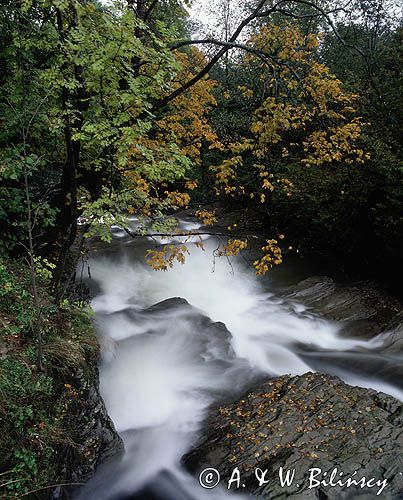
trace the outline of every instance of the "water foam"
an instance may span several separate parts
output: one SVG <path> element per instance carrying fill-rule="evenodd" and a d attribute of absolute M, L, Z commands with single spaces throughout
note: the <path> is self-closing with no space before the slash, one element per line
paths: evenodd
<path fill-rule="evenodd" d="M 345 338 L 339 335 L 340 326 L 312 314 L 303 304 L 280 298 L 263 286 L 241 259 L 234 259 L 230 267 L 226 259 L 214 259 L 213 253 L 216 243 L 213 237 L 206 242 L 205 252 L 193 247 L 184 266 L 178 264 L 168 272 L 155 272 L 144 263 L 144 244 L 122 245 L 122 255 L 94 257 L 90 263 L 92 276 L 101 290 L 93 302 L 100 328 L 103 333 L 104 359 L 100 369 L 101 390 L 111 417 L 125 441 L 126 453 L 121 462 L 110 469 L 110 482 L 99 475 L 85 488 L 81 498 L 97 500 L 122 498 L 123 493 L 137 491 L 148 485 L 156 492 L 162 488 L 158 478 L 162 471 L 167 471 L 169 479 L 158 499 L 205 499 L 206 493 L 179 465 L 181 456 L 188 450 L 195 439 L 210 405 L 219 395 L 228 394 L 250 376 L 250 372 L 278 375 L 287 373 L 300 374 L 313 369 L 296 352 L 295 345 L 302 344 L 308 348 L 346 351 L 364 347 L 376 347 L 377 343 Z M 157 317 L 138 323 L 124 313 L 128 310 L 136 311 L 176 295 L 182 297 L 215 321 L 224 322 L 232 335 L 232 346 L 238 359 L 242 358 L 245 364 L 235 365 L 234 360 L 222 365 L 214 363 L 215 352 L 207 345 L 203 353 L 197 340 L 199 333 L 188 319 L 179 314 Z M 227 498 L 228 492 L 219 489 L 207 496 L 211 499 Z M 355 375 L 351 380 L 360 386 L 368 382 Z M 169 488 L 178 491 L 170 496 Z M 151 328 L 159 332 L 150 334 Z"/>

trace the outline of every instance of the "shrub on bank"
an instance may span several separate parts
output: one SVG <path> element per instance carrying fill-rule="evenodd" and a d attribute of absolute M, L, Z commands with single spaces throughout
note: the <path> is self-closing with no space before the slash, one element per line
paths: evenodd
<path fill-rule="evenodd" d="M 0 497 L 5 498 L 27 498 L 38 499 L 47 498 L 52 490 L 50 486 L 60 481 L 61 464 L 59 458 L 66 445 L 74 447 L 77 431 L 70 416 L 80 404 L 80 392 L 75 389 L 74 379 L 78 370 L 91 371 L 98 353 L 98 344 L 95 336 L 88 306 L 84 304 L 64 302 L 56 306 L 47 290 L 48 284 L 46 278 L 40 277 L 40 301 L 43 320 L 42 342 L 44 371 L 38 368 L 38 340 L 33 337 L 33 326 L 37 316 L 30 290 L 30 276 L 27 265 L 1 257 L 0 262 L 0 481 Z"/>

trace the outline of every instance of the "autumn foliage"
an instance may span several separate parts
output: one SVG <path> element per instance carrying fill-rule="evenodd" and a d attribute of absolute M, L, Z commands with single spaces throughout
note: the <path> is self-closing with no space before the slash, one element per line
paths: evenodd
<path fill-rule="evenodd" d="M 241 62 L 242 71 L 255 73 L 255 83 L 252 88 L 243 83 L 237 89 L 253 111 L 248 132 L 243 136 L 221 143 L 209 123 L 205 109 L 216 104 L 213 94 L 218 84 L 205 78 L 189 92 L 181 96 L 173 107 L 172 114 L 157 122 L 160 130 L 156 137 L 157 142 L 167 141 L 167 129 L 182 139 L 178 142 L 182 153 L 191 160 L 194 172 L 200 168 L 200 153 L 202 145 L 220 152 L 222 160 L 209 166 L 214 182 L 215 197 L 253 201 L 262 206 L 269 204 L 275 190 L 281 191 L 287 196 L 292 197 L 295 188 L 291 180 L 277 173 L 279 163 L 293 163 L 302 169 L 306 166 L 319 168 L 343 163 L 352 166 L 364 163 L 369 156 L 360 145 L 360 138 L 364 124 L 353 106 L 358 96 L 345 90 L 342 84 L 317 57 L 321 41 L 320 35 L 306 34 L 294 23 L 285 22 L 263 26 L 249 41 L 250 50 L 243 55 Z M 268 239 L 262 249 L 262 257 L 253 263 L 258 275 L 262 275 L 282 262 L 282 252 L 278 239 Z M 202 62 L 203 56 L 194 49 L 190 54 L 176 54 L 183 67 L 177 78 L 190 79 L 195 60 Z M 233 237 L 219 248 L 218 255 L 231 257 L 248 248 L 248 241 Z M 147 260 L 156 269 L 167 269 L 178 256 L 170 251 L 161 251 Z M 166 192 L 167 199 L 176 207 L 186 207 L 190 202 L 191 194 Z M 195 215 L 207 226 L 218 221 L 216 215 L 206 210 L 198 210 Z M 231 89 L 223 91 L 224 99 L 231 99 Z M 185 253 L 179 252 L 181 262 Z M 161 264 L 165 257 L 166 265 Z"/>
<path fill-rule="evenodd" d="M 353 106 L 357 96 L 344 90 L 342 84 L 315 55 L 320 43 L 319 36 L 312 34 L 304 35 L 296 25 L 289 23 L 279 25 L 273 24 L 262 28 L 249 42 L 261 57 L 257 58 L 249 54 L 244 57 L 243 64 L 247 67 L 253 66 L 262 84 L 253 90 L 242 85 L 241 90 L 245 98 L 257 103 L 253 115 L 248 136 L 227 145 L 228 157 L 219 164 L 211 167 L 216 175 L 216 192 L 235 197 L 243 196 L 258 200 L 264 205 L 273 189 L 283 189 L 291 196 L 293 186 L 290 180 L 275 176 L 275 164 L 286 161 L 307 165 L 323 166 L 339 162 L 351 164 L 364 162 L 368 157 L 359 144 L 363 123 Z M 266 47 L 270 47 L 270 53 L 266 53 Z M 275 58 L 270 55 L 276 53 Z"/>

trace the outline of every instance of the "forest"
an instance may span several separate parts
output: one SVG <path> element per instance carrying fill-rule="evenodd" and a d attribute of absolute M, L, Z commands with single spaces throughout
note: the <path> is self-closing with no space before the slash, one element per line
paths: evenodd
<path fill-rule="evenodd" d="M 88 263 L 94 249 L 114 248 L 114 231 L 120 231 L 129 244 L 152 241 L 137 258 L 150 272 L 156 288 L 170 274 L 192 268 L 193 247 L 200 255 L 209 252 L 208 238 L 218 238 L 210 261 L 221 257 L 230 264 L 248 256 L 248 273 L 264 281 L 288 263 L 305 259 L 322 264 L 347 281 L 369 282 L 397 304 L 401 298 L 403 144 L 402 140 L 403 60 L 402 6 L 398 0 L 193 0 L 1 0 L 0 7 L 0 423 L 0 498 L 69 499 L 70 486 L 90 479 L 85 460 L 98 464 L 99 444 L 86 457 L 80 448 L 83 412 L 90 419 L 88 386 L 97 383 L 101 343 L 95 331 L 101 316 L 91 306 L 93 288 L 78 276 L 95 272 Z M 191 229 L 182 225 L 181 213 L 197 222 Z M 117 496 L 112 498 L 176 498 L 167 496 Z M 85 493 L 79 498 L 101 500 L 101 495 Z M 127 270 L 127 287 L 132 275 Z"/>

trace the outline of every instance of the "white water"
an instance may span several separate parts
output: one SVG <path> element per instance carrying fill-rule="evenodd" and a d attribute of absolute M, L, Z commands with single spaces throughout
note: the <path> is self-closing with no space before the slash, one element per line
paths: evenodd
<path fill-rule="evenodd" d="M 369 342 L 338 336 L 340 326 L 312 314 L 302 304 L 280 298 L 267 290 L 241 259 L 233 259 L 231 268 L 226 259 L 213 260 L 214 241 L 208 240 L 205 252 L 193 247 L 184 267 L 178 264 L 167 273 L 155 272 L 145 265 L 139 256 L 144 250 L 129 243 L 120 257 L 112 256 L 93 257 L 90 273 L 102 290 L 93 301 L 102 341 L 104 360 L 100 370 L 102 394 L 111 417 L 124 440 L 126 452 L 121 463 L 101 474 L 88 484 L 80 498 L 97 500 L 118 498 L 146 487 L 160 499 L 213 499 L 229 496 L 222 490 L 204 490 L 179 466 L 180 458 L 191 446 L 213 401 L 242 390 L 258 375 L 302 374 L 313 369 L 295 352 L 297 342 L 315 349 L 320 348 L 335 351 L 353 351 L 358 348 L 373 348 L 379 345 L 376 339 Z M 154 315 L 144 321 L 135 321 L 130 314 L 170 297 L 182 297 L 215 321 L 223 322 L 231 333 L 235 359 L 223 354 L 222 348 L 212 339 L 205 343 L 200 341 L 201 334 L 181 310 L 165 315 Z M 374 382 L 371 387 L 402 397 L 401 391 L 387 384 Z M 371 385 L 365 377 L 350 376 L 352 384 Z M 342 377 L 348 382 L 350 374 L 343 372 Z"/>

